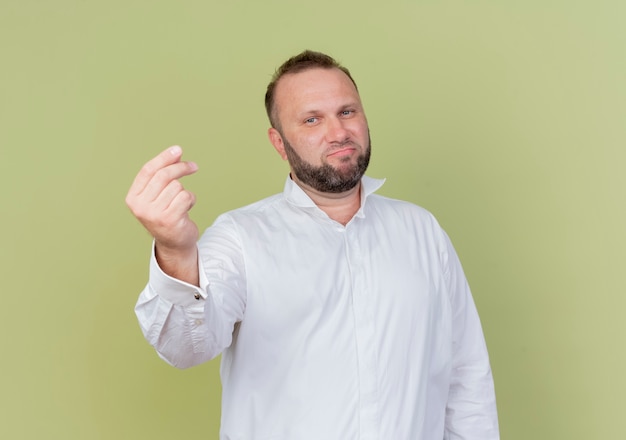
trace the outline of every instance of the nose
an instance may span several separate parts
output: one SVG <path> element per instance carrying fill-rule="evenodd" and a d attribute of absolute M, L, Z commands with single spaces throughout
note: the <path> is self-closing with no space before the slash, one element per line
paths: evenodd
<path fill-rule="evenodd" d="M 339 118 L 329 118 L 327 126 L 327 141 L 330 143 L 342 143 L 348 140 L 350 136 L 347 127 L 347 122 Z"/>

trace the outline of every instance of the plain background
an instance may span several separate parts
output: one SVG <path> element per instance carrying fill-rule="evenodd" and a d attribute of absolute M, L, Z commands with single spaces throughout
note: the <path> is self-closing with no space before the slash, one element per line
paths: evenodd
<path fill-rule="evenodd" d="M 184 182 L 199 198 L 192 215 L 203 229 L 220 213 L 281 191 L 288 169 L 267 141 L 263 94 L 273 70 L 288 57 L 307 48 L 328 52 L 352 69 L 367 110 L 373 142 L 371 176 L 389 178 L 381 193 L 415 202 L 432 211 L 450 235 L 462 259 L 483 322 L 496 382 L 502 438 L 512 440 L 626 438 L 623 421 L 625 344 L 626 152 L 626 2 L 616 0 L 560 1 L 335 1 L 299 2 L 272 0 L 253 2 L 111 0 L 106 2 L 5 0 L 0 4 L 0 92 L 1 298 L 0 437 L 7 439 L 126 439 L 217 438 L 219 419 L 219 360 L 181 372 L 163 363 L 142 338 L 132 308 L 146 281 L 150 239 L 123 204 L 126 192 L 141 164 L 169 145 L 180 144 L 201 170 Z"/>

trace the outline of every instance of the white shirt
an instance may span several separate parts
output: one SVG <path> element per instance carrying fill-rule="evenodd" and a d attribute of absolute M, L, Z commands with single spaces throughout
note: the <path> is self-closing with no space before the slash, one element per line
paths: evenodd
<path fill-rule="evenodd" d="M 415 205 L 373 194 L 384 182 L 363 177 L 360 210 L 345 227 L 331 219 L 289 178 L 282 193 L 220 216 L 199 241 L 200 289 L 164 275 L 152 256 L 149 282 L 135 308 L 145 337 L 168 363 L 183 368 L 202 363 L 222 353 L 221 376 L 223 386 L 221 440 L 414 440 L 461 439 L 490 440 L 499 439 L 493 380 L 480 323 L 462 268 L 449 239 L 429 212 Z"/>

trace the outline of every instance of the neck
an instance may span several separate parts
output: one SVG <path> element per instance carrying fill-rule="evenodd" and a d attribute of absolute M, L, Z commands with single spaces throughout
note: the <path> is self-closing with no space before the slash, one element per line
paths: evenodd
<path fill-rule="evenodd" d="M 360 208 L 361 202 L 361 183 L 357 184 L 353 189 L 340 193 L 328 193 L 318 191 L 300 181 L 292 174 L 292 178 L 313 201 L 316 205 L 332 219 L 340 223 L 345 226 L 350 221 Z"/>

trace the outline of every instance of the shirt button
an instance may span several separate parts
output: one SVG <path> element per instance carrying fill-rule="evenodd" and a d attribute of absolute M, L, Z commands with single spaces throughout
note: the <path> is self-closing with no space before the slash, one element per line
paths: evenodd
<path fill-rule="evenodd" d="M 195 322 L 196 326 L 199 326 L 203 324 L 203 320 L 199 319 L 196 319 Z"/>
<path fill-rule="evenodd" d="M 196 300 L 200 300 L 201 296 L 199 293 L 195 293 L 194 296 L 194 297 Z"/>

